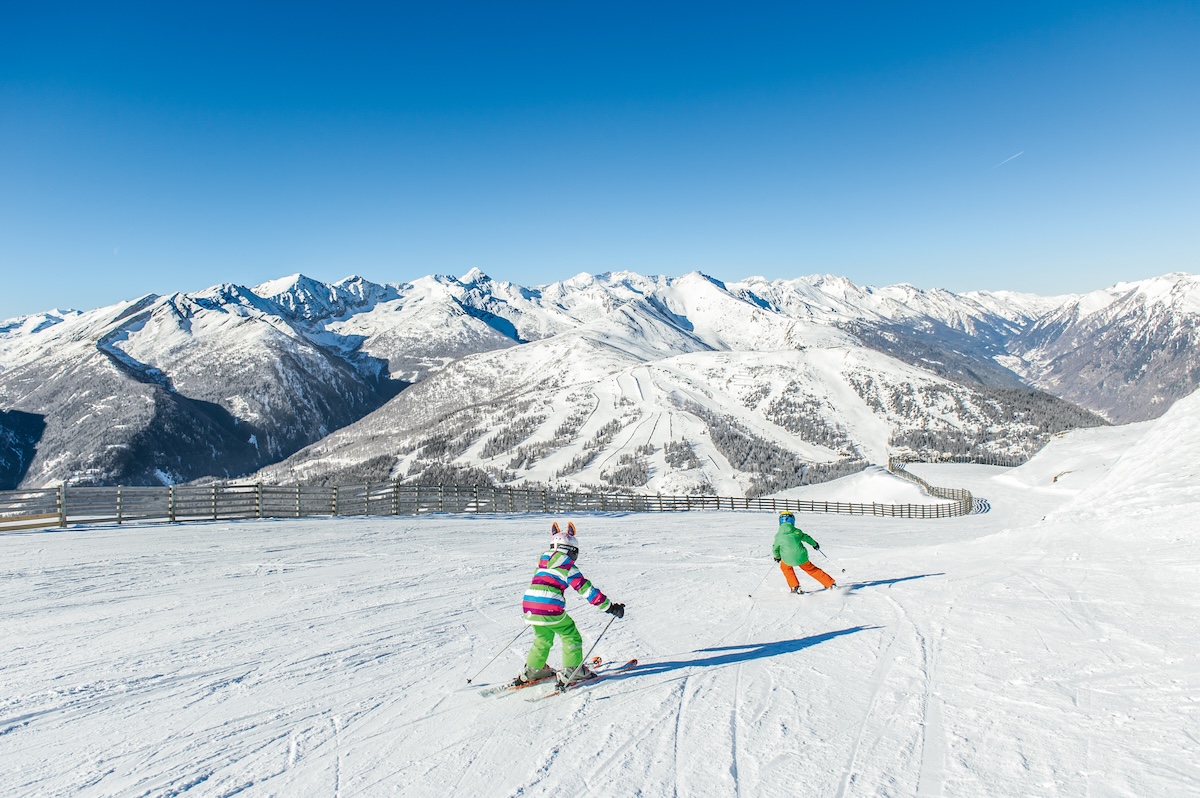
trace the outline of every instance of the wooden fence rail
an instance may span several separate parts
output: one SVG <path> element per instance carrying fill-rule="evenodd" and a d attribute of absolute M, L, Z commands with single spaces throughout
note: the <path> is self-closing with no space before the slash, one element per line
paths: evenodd
<path fill-rule="evenodd" d="M 297 485 L 235 484 L 156 487 L 73 487 L 18 491 L 0 491 L 0 532 L 77 524 L 283 518 L 319 516 L 370 516 L 462 513 L 671 512 L 709 510 L 832 513 L 866 516 L 912 518 L 946 518 L 970 514 L 973 501 L 969 491 L 936 487 L 905 471 L 901 463 L 889 462 L 889 470 L 922 486 L 929 494 L 948 501 L 932 504 L 861 503 L 783 499 L 523 489 L 487 486 L 417 486 L 388 482 L 329 487 Z"/>

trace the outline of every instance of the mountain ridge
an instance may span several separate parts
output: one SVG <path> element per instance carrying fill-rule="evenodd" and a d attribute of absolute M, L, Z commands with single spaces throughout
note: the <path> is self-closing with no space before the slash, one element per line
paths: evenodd
<path fill-rule="evenodd" d="M 297 273 L 249 288 L 228 283 L 186 294 L 152 295 L 90 311 L 50 311 L 0 322 L 0 408 L 45 419 L 20 484 L 180 481 L 289 473 L 307 446 L 318 452 L 327 435 L 358 424 L 377 424 L 379 411 L 398 400 L 412 418 L 425 418 L 435 438 L 462 408 L 445 398 L 448 391 L 473 392 L 472 403 L 496 408 L 493 421 L 535 418 L 517 406 L 544 391 L 546 417 L 569 429 L 571 392 L 551 374 L 556 368 L 605 396 L 609 426 L 625 417 L 612 402 L 648 402 L 614 384 L 656 386 L 646 414 L 710 437 L 718 426 L 724 441 L 782 461 L 803 455 L 808 468 L 844 461 L 880 462 L 889 447 L 927 456 L 976 451 L 1025 457 L 1049 425 L 1100 422 L 1022 392 L 1044 390 L 1120 421 L 1158 415 L 1200 381 L 1197 357 L 1198 278 L 1179 272 L 1086 294 L 1052 298 L 1004 291 L 956 293 L 904 284 L 874 288 L 833 275 L 723 281 L 697 271 L 673 278 L 622 271 L 586 274 L 531 288 L 497 280 L 475 268 L 460 278 L 433 274 L 410 282 L 378 284 L 353 276 L 328 284 Z M 602 485 L 604 469 L 576 468 L 599 429 L 580 427 L 568 446 L 552 429 L 521 437 L 526 455 L 499 462 L 496 442 L 484 458 L 480 441 L 462 460 L 393 454 L 387 473 L 407 478 L 459 470 L 496 479 L 588 479 Z M 625 474 L 707 491 L 715 481 L 742 491 L 767 472 L 707 472 L 684 478 L 679 464 L 693 462 L 680 447 L 700 441 L 659 437 L 641 439 L 642 455 L 607 440 L 593 448 L 615 447 L 596 462 L 621 464 Z M 861 369 L 853 376 L 815 365 L 835 351 L 860 351 Z M 784 396 L 789 380 L 764 378 L 770 366 L 809 374 L 795 398 Z M 556 439 L 564 461 L 548 472 L 526 467 L 535 448 L 547 458 Z M 863 407 L 887 423 L 856 443 L 846 425 L 867 430 Z M 703 444 L 710 465 L 741 456 Z M 1022 413 L 1028 422 L 1023 443 L 1009 437 Z M 686 421 L 666 397 L 700 409 Z M 771 434 L 785 442 L 782 449 L 766 447 Z M 606 370 L 579 371 L 588 361 Z"/>

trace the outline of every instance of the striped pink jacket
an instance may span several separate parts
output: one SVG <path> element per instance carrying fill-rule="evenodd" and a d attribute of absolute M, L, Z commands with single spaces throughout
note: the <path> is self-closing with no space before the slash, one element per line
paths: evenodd
<path fill-rule="evenodd" d="M 583 575 L 576 566 L 574 560 L 562 551 L 548 551 L 542 555 L 530 585 L 524 595 L 522 607 L 526 623 L 534 625 L 548 625 L 559 621 L 565 613 L 565 591 L 569 586 L 582 595 L 585 600 L 603 610 L 609 606 L 610 600 Z"/>

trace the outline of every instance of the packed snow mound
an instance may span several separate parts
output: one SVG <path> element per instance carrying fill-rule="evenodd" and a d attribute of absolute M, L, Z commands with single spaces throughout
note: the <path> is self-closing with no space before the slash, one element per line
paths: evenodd
<path fill-rule="evenodd" d="M 1134 424 L 1074 430 L 1057 435 L 1032 459 L 1019 467 L 1003 472 L 997 480 L 1037 490 L 1053 491 L 1065 496 L 1073 496 L 1107 476 L 1124 452 L 1141 440 L 1153 426 L 1154 422 L 1142 422 Z"/>
<path fill-rule="evenodd" d="M 1200 483 L 1200 390 L 1177 402 L 1166 414 L 1156 421 L 1136 426 L 1148 429 L 1119 459 L 1105 476 L 1083 492 L 1059 512 L 1086 518 L 1136 518 L 1153 514 L 1165 507 L 1194 508 L 1193 519 L 1200 513 L 1200 498 L 1195 487 Z M 1171 533 L 1178 531 L 1141 527 L 1138 534 Z"/>
<path fill-rule="evenodd" d="M 870 466 L 861 472 L 822 484 L 794 488 L 775 494 L 774 498 L 816 501 L 863 503 L 910 504 L 931 504 L 944 501 L 928 495 L 915 483 L 892 474 L 881 466 Z"/>

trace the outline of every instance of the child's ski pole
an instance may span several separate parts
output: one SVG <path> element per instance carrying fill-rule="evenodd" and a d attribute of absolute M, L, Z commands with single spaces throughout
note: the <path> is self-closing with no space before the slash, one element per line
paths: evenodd
<path fill-rule="evenodd" d="M 816 550 L 819 552 L 836 567 L 840 567 L 833 563 L 832 560 L 824 552 L 824 551 L 819 548 Z M 845 568 L 840 568 L 841 573 L 845 573 Z"/>
<path fill-rule="evenodd" d="M 529 629 L 529 625 L 524 625 L 520 632 L 507 644 L 473 676 L 467 679 L 468 685 L 483 672 L 488 667 Z"/>
<path fill-rule="evenodd" d="M 570 683 L 585 662 L 589 661 L 592 653 L 604 635 L 612 624 L 618 617 L 614 615 L 609 621 L 604 628 L 583 658 L 579 665 L 568 675 L 566 682 Z"/>
<path fill-rule="evenodd" d="M 775 566 L 774 567 L 774 563 L 763 576 L 759 583 L 755 587 L 747 596 L 752 598 L 754 592 L 758 590 L 769 575 Z"/>

